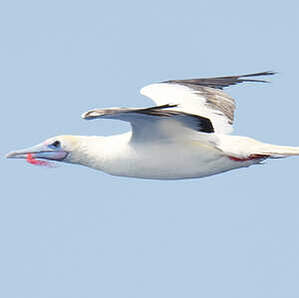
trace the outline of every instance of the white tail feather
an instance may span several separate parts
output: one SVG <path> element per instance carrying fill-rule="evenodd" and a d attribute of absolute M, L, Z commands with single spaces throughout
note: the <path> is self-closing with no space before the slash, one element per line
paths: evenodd
<path fill-rule="evenodd" d="M 272 158 L 284 157 L 291 156 L 299 155 L 299 147 L 283 146 L 276 145 L 264 143 L 251 138 L 238 136 L 225 135 L 221 135 L 219 138 L 219 143 L 218 148 L 228 155 L 234 156 L 242 158 L 246 158 L 252 155 L 267 155 Z"/>
<path fill-rule="evenodd" d="M 294 156 L 299 155 L 299 147 L 283 146 L 268 144 L 264 144 L 263 148 L 260 149 L 258 153 L 261 154 L 269 155 L 274 158 L 281 157 Z"/>

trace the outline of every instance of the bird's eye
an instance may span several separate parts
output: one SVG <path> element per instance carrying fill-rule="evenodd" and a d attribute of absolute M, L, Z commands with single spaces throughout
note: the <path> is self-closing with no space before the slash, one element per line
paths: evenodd
<path fill-rule="evenodd" d="M 60 141 L 57 140 L 55 141 L 49 145 L 51 146 L 49 147 L 59 148 L 61 145 Z"/>

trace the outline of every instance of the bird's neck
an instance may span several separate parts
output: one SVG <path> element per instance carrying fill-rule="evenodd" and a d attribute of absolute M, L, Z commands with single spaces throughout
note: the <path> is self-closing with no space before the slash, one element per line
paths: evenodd
<path fill-rule="evenodd" d="M 79 164 L 100 170 L 104 170 L 109 167 L 111 162 L 117 160 L 122 153 L 128 142 L 130 138 L 130 134 L 122 134 L 124 135 L 106 136 L 108 137 L 98 136 L 77 136 L 76 139 L 77 139 L 76 146 L 74 150 L 70 155 L 69 162 Z"/>
<path fill-rule="evenodd" d="M 106 152 L 106 137 L 92 136 L 75 136 L 76 140 L 76 144 L 67 161 L 71 163 L 79 164 L 91 167 L 95 167 L 101 169 L 103 163 L 104 163 Z"/>

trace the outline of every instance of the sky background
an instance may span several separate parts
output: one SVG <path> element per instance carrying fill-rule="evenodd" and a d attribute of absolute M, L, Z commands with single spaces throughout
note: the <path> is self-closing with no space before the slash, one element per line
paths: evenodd
<path fill-rule="evenodd" d="M 162 1 L 0 1 L 0 67 L 1 129 L 0 268 L 0 298 L 72 298 L 117 297 L 128 298 L 203 297 L 208 298 L 299 297 L 299 209 L 298 178 L 299 158 L 269 161 L 263 166 L 256 166 L 202 179 L 175 181 L 153 181 L 114 177 L 88 168 L 64 164 L 59 168 L 49 169 L 33 166 L 22 160 L 8 160 L 3 157 L 7 152 L 36 144 L 52 136 L 63 134 L 86 135 L 107 135 L 124 132 L 130 127 L 126 123 L 111 120 L 85 121 L 79 117 L 83 112 L 96 107 L 152 105 L 150 101 L 139 94 L 139 89 L 147 84 L 164 80 L 239 74 L 271 70 L 278 71 L 271 84 L 249 84 L 228 88 L 227 92 L 238 100 L 234 134 L 250 136 L 266 142 L 284 145 L 299 145 L 298 128 L 298 25 L 298 4 L 294 1 Z"/>

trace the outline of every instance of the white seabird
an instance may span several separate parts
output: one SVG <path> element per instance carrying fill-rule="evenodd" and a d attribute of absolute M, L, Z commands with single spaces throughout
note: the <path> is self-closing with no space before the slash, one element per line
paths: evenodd
<path fill-rule="evenodd" d="M 253 74 L 223 77 L 182 80 L 175 80 L 152 84 L 140 89 L 142 94 L 152 99 L 158 106 L 143 108 L 115 108 L 90 110 L 81 116 L 85 119 L 116 119 L 129 122 L 132 128 L 130 132 L 106 137 L 100 136 L 59 136 L 51 138 L 33 147 L 9 153 L 7 158 L 27 158 L 29 153 L 32 158 L 53 160 L 84 165 L 113 175 L 130 177 L 154 179 L 179 179 L 203 177 L 259 163 L 266 159 L 299 155 L 299 147 L 278 146 L 261 142 L 248 137 L 230 135 L 234 118 L 235 100 L 221 90 L 225 87 L 244 82 L 267 82 L 262 80 L 254 79 L 249 77 L 273 75 L 272 71 Z"/>

